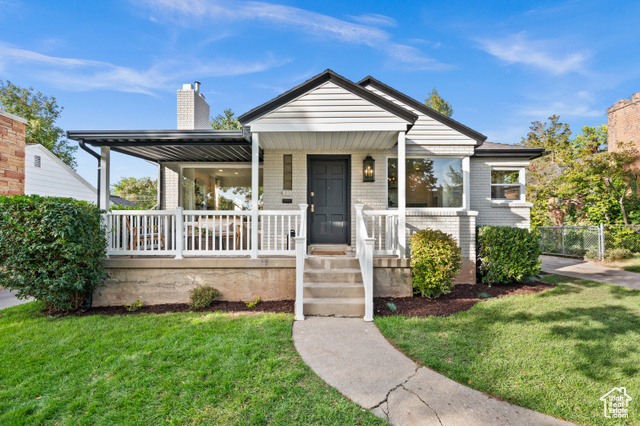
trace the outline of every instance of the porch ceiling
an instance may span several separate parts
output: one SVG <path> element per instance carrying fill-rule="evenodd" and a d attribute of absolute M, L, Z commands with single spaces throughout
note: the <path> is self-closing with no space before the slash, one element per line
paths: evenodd
<path fill-rule="evenodd" d="M 287 150 L 312 150 L 316 149 L 329 150 L 366 150 L 389 149 L 397 145 L 398 131 L 362 131 L 360 132 L 260 132 L 259 135 L 260 146 L 264 149 Z"/>
<path fill-rule="evenodd" d="M 162 130 L 158 131 L 70 131 L 66 133 L 68 138 L 96 147 L 108 146 L 113 151 L 155 162 L 251 162 L 251 146 L 250 137 L 242 130 L 223 131 L 205 130 Z M 262 160 L 262 150 L 259 158 Z"/>

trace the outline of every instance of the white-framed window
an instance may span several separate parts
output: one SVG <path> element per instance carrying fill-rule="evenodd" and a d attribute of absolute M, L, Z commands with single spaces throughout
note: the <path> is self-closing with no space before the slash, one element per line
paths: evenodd
<path fill-rule="evenodd" d="M 491 167 L 491 200 L 514 201 L 525 201 L 525 167 Z"/>
<path fill-rule="evenodd" d="M 197 164 L 189 163 L 180 165 L 180 180 L 179 191 L 180 205 L 186 210 L 250 210 L 251 184 L 251 163 L 203 163 Z M 260 194 L 259 205 L 262 205 L 262 165 L 259 169 L 259 190 Z"/>
<path fill-rule="evenodd" d="M 41 168 L 41 156 L 37 155 L 35 155 L 34 158 L 34 167 L 39 168 Z"/>
<path fill-rule="evenodd" d="M 412 156 L 406 158 L 406 208 L 450 208 L 459 209 L 463 208 L 465 203 L 464 172 L 464 159 L 460 157 L 418 157 Z M 398 208 L 398 186 L 397 157 L 388 157 L 387 162 L 387 208 Z"/>

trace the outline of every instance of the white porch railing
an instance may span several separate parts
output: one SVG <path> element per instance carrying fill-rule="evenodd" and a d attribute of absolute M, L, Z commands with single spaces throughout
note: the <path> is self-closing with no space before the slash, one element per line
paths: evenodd
<path fill-rule="evenodd" d="M 362 212 L 364 224 L 367 231 L 367 235 L 375 239 L 374 244 L 373 255 L 399 255 L 398 232 L 399 216 L 399 212 L 386 210 L 368 210 Z"/>
<path fill-rule="evenodd" d="M 370 237 L 365 223 L 363 211 L 364 204 L 355 205 L 356 213 L 356 256 L 359 260 L 363 280 L 365 296 L 365 310 L 364 321 L 373 321 L 373 261 L 375 238 Z"/>
<path fill-rule="evenodd" d="M 296 238 L 303 236 L 306 248 L 306 205 L 300 205 L 300 210 L 272 211 L 258 211 L 258 241 L 252 241 L 252 229 L 254 225 L 250 211 L 207 211 L 178 209 L 164 211 L 144 210 L 114 210 L 105 215 L 108 239 L 107 255 L 130 255 L 145 256 L 172 255 L 179 259 L 185 256 L 236 256 L 251 255 L 252 247 L 256 246 L 258 255 L 296 255 Z"/>
<path fill-rule="evenodd" d="M 164 255 L 178 255 L 176 248 L 178 240 L 176 231 L 179 215 L 177 210 L 169 211 L 158 211 L 116 210 L 105 215 L 108 242 L 107 255 L 147 255 L 151 256 Z"/>

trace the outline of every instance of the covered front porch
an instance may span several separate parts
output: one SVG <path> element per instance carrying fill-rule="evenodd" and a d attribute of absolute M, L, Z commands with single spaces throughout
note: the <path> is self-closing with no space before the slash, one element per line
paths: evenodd
<path fill-rule="evenodd" d="M 267 300 L 293 293 L 296 304 L 296 319 L 304 319 L 305 271 L 309 269 L 309 241 L 313 235 L 310 214 L 314 213 L 313 203 L 300 203 L 268 209 L 259 205 L 260 188 L 264 186 L 267 195 L 269 182 L 260 182 L 263 155 L 273 147 L 262 140 L 260 131 L 249 134 L 245 131 L 197 131 L 119 132 L 70 132 L 69 137 L 78 141 L 83 149 L 94 152 L 99 162 L 99 206 L 107 206 L 110 186 L 111 150 L 159 164 L 158 206 L 166 204 L 163 167 L 168 164 L 198 164 L 216 169 L 235 164 L 250 168 L 249 196 L 244 206 L 235 205 L 233 210 L 207 210 L 206 203 L 185 204 L 185 193 L 179 193 L 177 207 L 169 209 L 139 210 L 111 210 L 104 214 L 108 242 L 106 263 L 113 280 L 129 285 L 131 295 L 135 286 L 150 279 L 163 284 L 149 287 L 145 291 L 158 293 L 173 286 L 166 280 L 181 282 L 187 287 L 214 281 L 234 283 L 234 290 L 227 289 L 226 296 L 242 301 L 252 295 Z M 404 193 L 404 179 L 398 179 L 398 210 L 367 209 L 364 204 L 354 205 L 352 198 L 345 199 L 348 209 L 354 212 L 345 226 L 355 235 L 346 241 L 349 255 L 356 261 L 364 291 L 364 319 L 373 320 L 374 281 L 380 281 L 376 294 L 403 295 L 407 292 L 408 262 L 388 263 L 393 260 L 400 261 L 405 256 Z M 404 158 L 404 133 L 396 130 L 391 139 L 387 128 L 383 137 L 376 133 L 365 138 L 357 132 L 342 139 L 343 143 L 356 137 L 378 143 L 385 139 L 387 145 L 398 145 L 398 158 Z M 354 163 L 348 171 L 352 180 L 363 180 L 363 167 Z M 104 303 L 121 303 L 120 299 L 105 289 Z M 313 135 L 318 142 L 336 136 L 326 132 Z M 178 176 L 178 182 L 189 180 L 189 176 L 181 172 Z M 404 174 L 404 161 L 399 161 L 398 175 Z M 400 283 L 401 293 L 386 283 Z M 273 144 L 279 135 L 271 132 L 268 137 Z M 100 155 L 86 146 L 99 147 Z M 166 300 L 156 296 L 156 304 Z M 364 152 L 372 146 L 363 144 Z"/>

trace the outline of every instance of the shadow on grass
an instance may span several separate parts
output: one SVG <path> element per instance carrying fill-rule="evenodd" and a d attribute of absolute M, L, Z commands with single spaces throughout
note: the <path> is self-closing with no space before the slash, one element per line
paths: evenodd
<path fill-rule="evenodd" d="M 600 283 L 573 279 L 568 279 L 566 284 L 533 297 L 543 299 L 545 304 L 534 311 L 506 313 L 503 305 L 486 305 L 481 314 L 489 329 L 515 322 L 523 325 L 532 326 L 540 325 L 548 333 L 550 341 L 564 341 L 563 345 L 568 351 L 564 354 L 572 353 L 572 365 L 584 376 L 597 381 L 610 381 L 614 372 L 620 372 L 623 377 L 631 377 L 637 375 L 640 371 L 638 364 L 638 350 L 640 346 L 640 310 L 634 308 L 640 300 L 640 292 Z M 593 300 L 593 304 L 586 300 L 582 300 L 586 306 L 567 306 L 566 299 L 560 303 L 560 298 L 598 288 L 612 298 L 608 301 Z M 630 305 L 617 304 L 613 301 L 620 301 Z M 489 341 L 486 350 L 490 350 L 492 345 Z"/>

